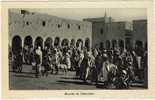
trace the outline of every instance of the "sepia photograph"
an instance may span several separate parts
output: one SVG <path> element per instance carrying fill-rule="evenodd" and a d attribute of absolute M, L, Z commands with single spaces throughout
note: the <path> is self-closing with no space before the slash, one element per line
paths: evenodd
<path fill-rule="evenodd" d="M 147 25 L 147 9 L 143 8 L 8 8 L 8 37 L 9 41 L 8 48 L 9 52 L 8 56 L 9 72 L 9 89 L 12 90 L 123 90 L 135 90 L 148 89 L 148 68 Z"/>

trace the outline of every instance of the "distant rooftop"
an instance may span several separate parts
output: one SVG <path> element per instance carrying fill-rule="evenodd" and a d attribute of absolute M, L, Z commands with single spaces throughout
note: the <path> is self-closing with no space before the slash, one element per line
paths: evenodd
<path fill-rule="evenodd" d="M 93 18 L 87 18 L 83 19 L 83 21 L 96 22 L 107 22 L 105 23 L 113 22 L 115 20 L 111 18 L 113 17 L 109 17 L 103 16 L 105 17 Z"/>

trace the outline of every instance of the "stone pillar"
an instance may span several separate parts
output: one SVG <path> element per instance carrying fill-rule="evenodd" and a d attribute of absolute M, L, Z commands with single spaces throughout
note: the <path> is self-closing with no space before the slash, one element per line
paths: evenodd
<path fill-rule="evenodd" d="M 44 50 L 45 46 L 44 48 L 45 45 L 46 37 L 43 38 L 43 43 L 42 44 Z"/>
<path fill-rule="evenodd" d="M 24 37 L 21 37 L 21 39 L 22 45 L 21 45 L 23 49 L 24 45 Z"/>
<path fill-rule="evenodd" d="M 108 40 L 110 41 L 110 50 L 112 47 L 112 40 Z"/>
<path fill-rule="evenodd" d="M 116 43 L 116 48 L 120 47 L 119 46 L 119 40 L 117 38 Z"/>
<path fill-rule="evenodd" d="M 85 47 L 86 38 L 82 39 L 83 43 L 83 47 Z"/>
<path fill-rule="evenodd" d="M 70 48 L 71 44 L 70 46 L 71 42 L 71 39 L 68 39 L 68 45 Z"/>
<path fill-rule="evenodd" d="M 23 55 L 24 43 L 24 37 L 21 37 L 21 40 L 22 44 L 21 42 L 22 50 L 22 60 L 25 64 L 24 53 Z"/>
<path fill-rule="evenodd" d="M 33 44 L 32 42 L 33 46 L 33 50 L 34 49 L 36 48 L 35 41 L 37 37 L 33 37 Z"/>
<path fill-rule="evenodd" d="M 58 47 L 61 47 L 61 43 L 63 39 L 61 38 L 59 38 L 59 42 Z"/>
<path fill-rule="evenodd" d="M 34 38 L 32 36 L 32 48 L 34 48 Z"/>
<path fill-rule="evenodd" d="M 82 47 L 82 48 L 85 47 L 85 39 L 82 39 L 83 42 Z"/>

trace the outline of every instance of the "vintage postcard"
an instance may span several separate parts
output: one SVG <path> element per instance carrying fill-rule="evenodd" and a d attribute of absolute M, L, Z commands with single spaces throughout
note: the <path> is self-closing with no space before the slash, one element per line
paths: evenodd
<path fill-rule="evenodd" d="M 116 2 L 111 2 L 13 2 L 2 2 L 2 50 L 3 54 L 2 71 L 3 79 L 2 83 L 3 87 L 3 98 L 11 98 L 44 97 L 76 97 L 98 97 L 102 98 L 138 97 L 144 98 L 145 97 L 154 97 L 155 89 L 154 91 L 155 82 L 154 78 L 155 74 L 154 62 L 154 44 L 152 10 L 152 1 L 136 2 Z"/>

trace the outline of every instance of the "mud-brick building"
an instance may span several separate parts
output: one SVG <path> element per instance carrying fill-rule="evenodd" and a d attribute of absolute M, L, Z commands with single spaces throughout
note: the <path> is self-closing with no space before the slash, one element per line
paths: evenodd
<path fill-rule="evenodd" d="M 46 14 L 38 13 L 34 12 L 30 12 L 26 10 L 18 9 L 9 9 L 9 36 L 9 45 L 17 50 L 17 48 L 21 48 L 25 46 L 36 47 L 39 45 L 43 48 L 46 46 L 50 47 L 53 46 L 66 45 L 70 45 L 79 46 L 80 42 L 83 46 L 90 47 L 95 47 L 97 46 L 103 48 L 103 47 L 108 48 L 120 47 L 125 48 L 134 48 L 138 46 L 138 47 L 147 49 L 147 21 L 146 19 L 142 20 L 134 20 L 130 22 L 122 21 L 115 21 L 112 17 L 108 17 L 107 18 L 106 13 L 104 17 L 98 18 L 91 18 L 83 19 L 83 21 L 79 21 L 75 20 L 61 18 L 54 16 Z"/>
<path fill-rule="evenodd" d="M 92 23 L 92 46 L 95 47 L 97 46 L 103 48 L 103 47 L 107 48 L 111 48 L 118 47 L 118 46 L 124 48 L 135 48 L 137 46 L 144 48 L 147 48 L 147 20 L 134 20 L 130 22 L 122 21 L 115 21 L 110 17 L 105 16 L 101 18 L 90 18 L 84 19 L 84 21 L 88 21 Z"/>
<path fill-rule="evenodd" d="M 14 48 L 18 46 L 20 47 L 24 47 L 26 45 L 33 47 L 38 46 L 45 47 L 45 45 L 51 46 L 51 45 L 55 46 L 62 45 L 72 45 L 79 46 L 77 45 L 82 42 L 83 46 L 90 47 L 92 42 L 92 24 L 89 22 L 80 21 L 67 19 L 61 18 L 54 16 L 46 14 L 38 13 L 34 12 L 30 12 L 26 10 L 18 9 L 9 9 L 9 33 L 9 45 Z"/>
<path fill-rule="evenodd" d="M 133 20 L 133 33 L 132 31 L 133 35 L 132 33 L 132 39 L 134 43 L 132 44 L 136 44 L 133 46 L 137 46 L 135 45 L 137 44 L 145 48 L 146 50 L 147 48 L 147 20 Z"/>

